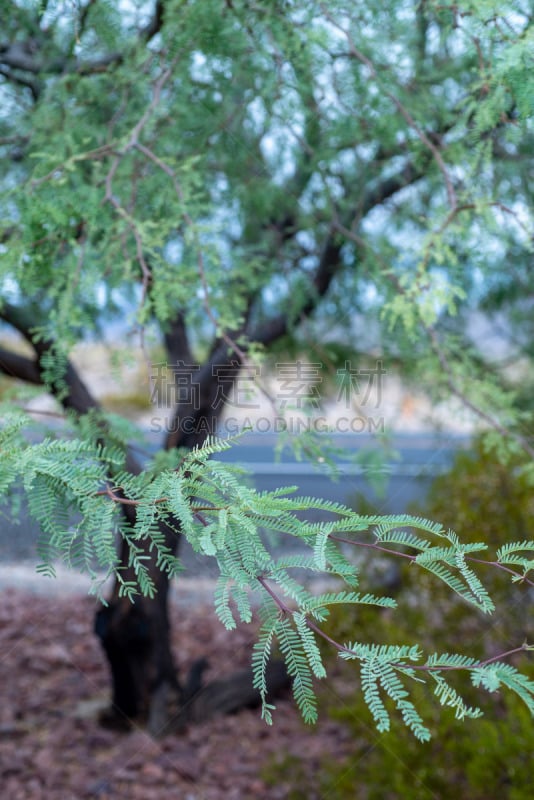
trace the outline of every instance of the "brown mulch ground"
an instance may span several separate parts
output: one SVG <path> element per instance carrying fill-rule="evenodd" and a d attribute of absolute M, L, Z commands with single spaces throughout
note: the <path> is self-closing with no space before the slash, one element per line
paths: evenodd
<path fill-rule="evenodd" d="M 342 726 L 323 718 L 315 729 L 303 725 L 290 698 L 278 701 L 272 728 L 264 725 L 257 710 L 245 711 L 230 717 L 221 717 L 156 742 L 140 729 L 124 735 L 101 728 L 96 721 L 97 708 L 105 704 L 109 693 L 108 669 L 101 648 L 92 631 L 95 600 L 84 596 L 43 597 L 7 589 L 0 594 L 0 795 L 11 800 L 82 800 L 89 797 L 101 800 L 171 800 L 226 800 L 287 798 L 292 788 L 283 782 L 274 787 L 264 780 L 266 765 L 291 754 L 302 758 L 306 775 L 314 775 L 324 758 L 341 759 L 350 751 L 351 741 Z M 207 604 L 186 608 L 183 604 L 172 606 L 173 636 L 177 662 L 185 673 L 194 659 L 207 654 L 211 665 L 207 680 L 230 673 L 235 667 L 249 666 L 254 630 L 248 626 L 229 633 L 224 630 Z"/>

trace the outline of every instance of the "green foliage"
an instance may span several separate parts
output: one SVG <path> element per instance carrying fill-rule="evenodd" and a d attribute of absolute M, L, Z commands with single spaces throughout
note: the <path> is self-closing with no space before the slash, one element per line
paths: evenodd
<path fill-rule="evenodd" d="M 305 260 L 319 253 L 332 212 L 348 229 L 368 187 L 378 186 L 413 163 L 421 174 L 402 204 L 382 205 L 383 220 L 357 230 L 365 246 L 338 230 L 344 263 L 329 300 L 345 313 L 360 302 L 369 284 L 379 278 L 380 305 L 388 321 L 401 320 L 411 334 L 437 321 L 444 308 L 453 313 L 467 299 L 465 267 L 484 261 L 486 270 L 502 263 L 502 254 L 484 245 L 485 229 L 509 227 L 516 264 L 528 255 L 528 230 L 523 232 L 512 157 L 520 159 L 531 138 L 531 27 L 519 0 L 494 15 L 481 4 L 465 2 L 447 14 L 440 3 L 328 3 L 269 4 L 261 9 L 242 3 L 167 4 L 160 45 L 146 51 L 135 40 L 133 17 L 119 15 L 114 4 L 101 0 L 90 4 L 81 29 L 76 5 L 65 14 L 47 9 L 48 52 L 42 63 L 53 65 L 75 55 L 81 65 L 120 51 L 122 57 L 108 69 L 45 70 L 46 87 L 33 108 L 18 104 L 16 114 L 2 119 L 2 137 L 31 130 L 22 165 L 15 168 L 3 202 L 3 229 L 10 229 L 9 246 L 0 255 L 1 275 L 15 281 L 24 295 L 45 294 L 51 313 L 43 322 L 46 332 L 68 342 L 76 325 L 93 328 L 98 315 L 97 287 L 103 274 L 110 290 L 132 296 L 147 263 L 152 283 L 137 311 L 139 320 L 171 320 L 176 308 L 185 309 L 191 322 L 200 323 L 205 312 L 202 294 L 189 290 L 200 282 L 199 253 L 210 305 L 222 329 L 243 317 L 250 294 L 262 293 L 260 313 L 269 315 L 273 305 L 283 308 L 292 328 L 315 290 Z M 432 131 L 446 141 L 443 169 L 420 131 Z M 448 206 L 445 176 L 453 184 L 455 171 L 471 178 L 455 187 L 457 212 Z M 507 147 L 512 160 L 493 158 L 492 147 Z M 284 229 L 285 224 L 308 240 L 304 246 Z M 112 313 L 115 304 L 109 293 L 106 307 Z M 295 259 L 303 269 L 286 269 Z"/>
<path fill-rule="evenodd" d="M 307 775 L 299 758 L 274 759 L 264 771 L 264 778 L 277 785 L 282 781 L 291 787 L 288 796 L 303 800 L 315 791 L 338 800 L 347 800 L 356 796 L 371 800 L 412 796 L 452 800 L 459 796 L 485 800 L 503 795 L 519 800 L 527 796 L 530 785 L 529 761 L 534 739 L 531 713 L 516 693 L 494 692 L 485 697 L 477 694 L 465 675 L 457 673 L 453 686 L 434 673 L 413 687 L 412 700 L 425 728 L 431 735 L 422 743 L 412 736 L 397 736 L 395 729 L 378 735 L 371 725 L 371 715 L 361 689 L 351 689 L 353 675 L 344 669 L 336 678 L 335 687 L 341 691 L 319 691 L 319 712 L 339 721 L 351 732 L 353 742 L 350 756 L 334 761 L 325 758 L 311 777 Z M 414 604 L 414 585 L 409 585 L 397 597 L 401 614 L 383 611 L 378 622 L 375 614 L 361 607 L 357 620 L 341 611 L 333 614 L 327 629 L 331 636 L 344 639 L 357 629 L 359 637 L 374 638 L 378 624 L 383 641 L 414 640 L 448 645 L 469 639 L 478 657 L 487 647 L 496 648 L 498 636 L 509 637 L 510 621 L 509 613 L 497 626 L 497 630 L 480 625 L 463 605 L 433 587 L 432 600 L 442 610 L 443 618 L 439 631 L 429 625 L 430 597 Z M 515 665 L 520 669 L 528 669 L 528 664 L 523 658 Z M 392 707 L 386 696 L 384 703 L 388 716 Z M 455 664 L 457 656 L 439 661 Z M 326 664 L 330 670 L 328 653 L 323 647 Z"/>
<path fill-rule="evenodd" d="M 499 367 L 488 370 L 486 361 L 466 339 L 465 318 L 473 305 L 495 308 L 495 297 L 506 297 L 507 322 L 524 313 L 524 298 L 532 295 L 532 187 L 527 178 L 532 155 L 532 21 L 523 3 L 465 0 L 458 4 L 338 0 L 258 3 L 180 0 L 165 3 L 161 18 L 153 4 L 118 8 L 108 0 L 85 3 L 11 3 L 0 53 L 0 145 L 7 167 L 0 180 L 0 317 L 29 341 L 36 357 L 17 367 L 26 380 L 42 383 L 68 410 L 76 407 L 69 354 L 80 337 L 99 336 L 108 321 L 136 324 L 142 335 L 153 325 L 160 334 L 182 334 L 184 353 L 259 355 L 277 332 L 300 343 L 304 319 L 312 346 L 347 320 L 348 331 L 334 338 L 358 339 L 352 319 L 375 329 L 374 343 L 350 348 L 351 353 L 380 346 L 396 360 L 411 360 L 413 374 L 439 397 L 451 393 L 494 430 L 494 445 L 504 461 L 534 454 L 526 432 L 534 417 Z M 69 420 L 36 444 L 27 417 L 3 415 L 0 488 L 7 499 L 18 481 L 25 487 L 32 516 L 42 525 L 41 570 L 51 573 L 56 556 L 88 570 L 98 584 L 102 572 L 115 575 L 121 594 L 154 596 L 153 562 L 171 576 L 181 568 L 173 546 L 182 533 L 197 552 L 215 560 L 220 574 L 215 595 L 216 612 L 227 627 L 252 617 L 251 591 L 259 591 L 262 629 L 252 662 L 267 722 L 272 710 L 266 699 L 265 667 L 273 645 L 280 647 L 292 677 L 296 702 L 307 722 L 316 717 L 314 682 L 326 674 L 318 643 L 332 606 L 349 605 L 391 614 L 396 602 L 368 590 L 347 548 L 360 546 L 395 553 L 422 577 L 417 602 L 432 599 L 427 586 L 445 586 L 475 610 L 490 615 L 495 607 L 477 559 L 491 540 L 488 527 L 433 523 L 419 516 L 364 516 L 338 504 L 281 490 L 259 493 L 245 485 L 242 472 L 213 458 L 230 443 L 211 441 L 189 453 L 163 455 L 142 471 L 130 468 L 127 424 L 96 411 Z M 423 651 L 410 641 L 377 642 L 376 628 L 365 642 L 360 631 L 335 645 L 345 659 L 358 661 L 364 697 L 380 730 L 388 730 L 392 708 L 420 740 L 431 732 L 413 704 L 421 679 L 460 717 L 477 715 L 447 677 L 465 669 L 478 687 L 491 691 L 506 685 L 531 706 L 533 683 L 505 663 Z M 518 582 L 530 580 L 534 536 L 522 530 L 501 545 L 494 561 Z M 303 555 L 273 557 L 262 534 L 271 532 L 298 541 Z M 340 583 L 317 599 L 303 577 L 320 573 Z M 127 542 L 128 559 L 119 563 L 114 546 L 117 535 Z M 323 454 L 311 436 L 302 452 Z M 324 516 L 319 524 L 305 519 L 311 510 Z M 533 467 L 520 463 L 526 481 Z"/>
<path fill-rule="evenodd" d="M 316 597 L 299 574 L 315 571 L 340 579 L 352 587 L 358 586 L 357 571 L 340 547 L 356 534 L 355 546 L 363 535 L 387 551 L 390 544 L 415 552 L 410 563 L 430 572 L 470 604 L 489 614 L 495 607 L 475 572 L 465 563 L 470 553 L 485 549 L 483 544 L 464 545 L 452 531 L 419 517 L 365 517 L 338 503 L 310 498 L 292 497 L 285 491 L 258 492 L 242 483 L 240 469 L 210 458 L 232 445 L 229 441 L 208 440 L 204 446 L 185 454 L 178 467 L 133 475 L 124 470 L 125 450 L 101 445 L 102 423 L 95 417 L 94 440 L 47 439 L 31 447 L 21 439 L 21 430 L 28 421 L 22 416 L 7 419 L 1 437 L 3 456 L 0 485 L 5 494 L 19 475 L 23 480 L 31 512 L 44 530 L 41 571 L 53 573 L 53 558 L 58 556 L 75 565 L 86 567 L 99 586 L 93 560 L 118 579 L 121 593 L 133 599 L 137 591 L 152 598 L 157 590 L 146 561 L 155 557 L 158 567 L 173 576 L 180 568 L 161 526 L 178 526 L 195 551 L 216 559 L 220 575 L 215 594 L 215 607 L 220 620 L 229 629 L 235 627 L 232 601 L 242 621 L 251 620 L 251 607 L 247 591 L 260 589 L 263 599 L 260 613 L 265 622 L 253 658 L 255 685 L 261 690 L 264 718 L 270 722 L 272 706 L 267 703 L 265 669 L 273 644 L 277 642 L 292 679 L 294 698 L 306 722 L 315 722 L 317 715 L 313 680 L 327 676 L 316 637 L 329 638 L 316 623 L 327 620 L 330 606 L 342 604 L 396 608 L 394 599 L 349 591 L 329 592 Z M 405 681 L 419 683 L 426 672 L 439 702 L 453 707 L 458 718 L 480 715 L 478 709 L 470 709 L 445 678 L 449 671 L 468 670 L 475 686 L 494 692 L 502 685 L 516 692 L 534 713 L 534 683 L 508 664 L 449 654 L 429 654 L 421 665 L 422 652 L 418 646 L 367 644 L 357 640 L 343 644 L 334 642 L 342 659 L 359 661 L 363 696 L 380 731 L 389 731 L 390 717 L 382 695 L 388 696 L 415 737 L 425 742 L 431 735 L 411 700 Z M 267 530 L 295 538 L 309 549 L 309 555 L 273 557 L 265 545 L 261 533 Z M 116 528 L 129 544 L 129 564 L 118 564 L 114 541 Z M 502 549 L 501 556 L 508 565 L 516 552 L 533 553 L 534 543 L 520 542 Z M 135 505 L 135 522 L 120 523 L 117 511 L 123 502 Z M 301 514 L 313 510 L 327 512 L 331 519 L 316 523 L 308 522 Z M 447 546 L 432 545 L 435 538 L 447 541 Z M 68 518 L 75 512 L 78 518 L 74 524 Z"/>
<path fill-rule="evenodd" d="M 262 778 L 271 784 L 288 786 L 287 796 L 293 800 L 306 800 L 316 792 L 333 800 L 350 800 L 356 796 L 365 800 L 395 800 L 400 797 L 416 797 L 422 800 L 456 800 L 459 796 L 476 800 L 493 800 L 502 796 L 514 800 L 525 800 L 529 795 L 531 780 L 530 756 L 534 742 L 532 718 L 527 709 L 513 694 L 484 703 L 485 716 L 473 723 L 458 724 L 445 709 L 434 707 L 423 692 L 418 692 L 417 706 L 430 725 L 433 737 L 423 745 L 412 738 L 389 733 L 378 735 L 368 728 L 363 701 L 356 698 L 343 710 L 331 708 L 329 713 L 348 727 L 354 738 L 353 752 L 348 759 L 322 760 L 312 775 L 297 755 L 275 758 L 263 769 Z"/>
<path fill-rule="evenodd" d="M 520 550 L 519 546 L 512 547 L 510 539 L 523 538 L 527 547 L 529 539 L 534 538 L 533 501 L 530 475 L 523 470 L 525 459 L 517 456 L 504 463 L 497 457 L 492 446 L 494 440 L 485 435 L 476 439 L 469 448 L 456 455 L 452 470 L 434 481 L 424 507 L 424 512 L 461 532 L 464 540 L 470 541 L 476 531 L 484 530 L 485 540 L 502 555 Z M 419 506 L 415 511 L 423 514 L 423 509 Z"/>
<path fill-rule="evenodd" d="M 331 700 L 331 693 L 320 693 L 319 709 L 347 725 L 354 738 L 353 754 L 340 763 L 323 762 L 313 780 L 314 791 L 318 781 L 324 795 L 340 800 L 357 795 L 370 800 L 411 796 L 452 800 L 460 796 L 483 800 L 503 795 L 518 800 L 528 796 L 531 781 L 530 754 L 534 745 L 532 718 L 521 694 L 497 690 L 497 684 L 517 680 L 517 673 L 508 674 L 509 665 L 494 664 L 484 677 L 493 691 L 485 698 L 473 690 L 480 680 L 475 669 L 472 685 L 459 673 L 452 684 L 433 672 L 427 677 L 436 683 L 433 693 L 440 703 L 436 705 L 428 681 L 413 688 L 414 704 L 433 737 L 423 747 L 412 737 L 397 737 L 391 732 L 378 736 L 369 727 L 370 716 L 361 692 L 343 693 L 344 707 Z M 519 573 L 533 565 L 524 563 L 524 547 L 531 552 L 529 542 L 510 542 L 519 531 L 532 535 L 532 493 L 529 477 L 518 469 L 518 462 L 503 466 L 487 448 L 482 437 L 464 452 L 459 453 L 450 472 L 435 479 L 426 505 L 413 510 L 440 518 L 463 533 L 466 541 L 478 536 L 482 529 L 487 530 L 491 551 L 500 562 L 517 568 Z M 446 590 L 429 582 L 431 577 L 412 583 L 409 568 L 403 572 L 403 588 L 397 597 L 398 613 L 382 612 L 379 623 L 381 638 L 386 642 L 417 640 L 418 644 L 451 648 L 459 641 L 470 641 L 472 655 L 480 660 L 509 640 L 511 631 L 521 639 L 533 639 L 532 621 L 525 612 L 525 600 L 505 576 L 498 572 L 487 572 L 485 584 L 498 601 L 499 616 L 475 619 L 467 607 Z M 331 637 L 343 640 L 357 636 L 372 638 L 377 628 L 377 616 L 360 607 L 357 621 L 341 611 L 333 611 L 326 629 Z M 310 791 L 298 757 L 272 763 L 265 776 L 278 783 L 281 779 L 290 783 L 295 800 L 309 796 Z M 432 664 L 458 664 L 458 656 L 428 659 Z M 428 624 L 439 607 L 440 630 Z M 485 713 L 475 724 L 468 717 L 476 717 L 475 702 Z M 528 671 L 528 662 L 522 657 L 514 666 Z M 467 713 L 462 714 L 462 704 L 468 704 Z M 414 592 L 418 592 L 419 602 L 414 603 Z M 343 672 L 343 681 L 352 677 Z M 328 669 L 327 650 L 323 648 Z"/>

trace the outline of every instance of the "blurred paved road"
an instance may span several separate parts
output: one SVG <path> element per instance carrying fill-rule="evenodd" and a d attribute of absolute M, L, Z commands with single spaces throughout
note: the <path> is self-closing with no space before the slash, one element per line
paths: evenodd
<path fill-rule="evenodd" d="M 417 435 L 395 436 L 388 445 L 396 453 L 392 459 L 386 456 L 383 464 L 384 482 L 384 494 L 377 494 L 373 489 L 363 467 L 348 460 L 358 453 L 368 452 L 379 453 L 384 451 L 372 437 L 360 435 L 335 437 L 333 441 L 336 446 L 346 449 L 347 457 L 341 456 L 335 459 L 339 469 L 338 481 L 329 478 L 327 467 L 304 461 L 297 462 L 293 455 L 286 451 L 278 464 L 274 460 L 274 438 L 267 435 L 251 434 L 237 442 L 230 450 L 219 455 L 218 459 L 238 463 L 251 473 L 256 488 L 264 491 L 283 485 L 299 485 L 299 494 L 326 498 L 354 505 L 360 496 L 373 505 L 378 513 L 404 513 L 412 502 L 423 500 L 433 479 L 448 470 L 458 449 L 467 447 L 469 443 L 466 437 Z"/>

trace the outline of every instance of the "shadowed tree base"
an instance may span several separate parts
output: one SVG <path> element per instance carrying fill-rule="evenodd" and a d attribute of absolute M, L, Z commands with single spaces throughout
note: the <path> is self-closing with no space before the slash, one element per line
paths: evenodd
<path fill-rule="evenodd" d="M 214 716 L 224 714 L 233 714 L 244 708 L 256 708 L 261 704 L 260 692 L 253 687 L 253 674 L 251 669 L 242 669 L 225 678 L 211 682 L 200 688 L 198 692 L 186 703 L 182 711 L 184 722 L 202 722 Z M 290 686 L 291 681 L 284 663 L 280 661 L 271 661 L 266 670 L 266 678 L 270 700 L 285 693 Z"/>
<path fill-rule="evenodd" d="M 126 731 L 134 725 L 144 725 L 155 738 L 182 731 L 188 724 L 201 723 L 217 715 L 237 713 L 240 709 L 257 707 L 261 704 L 260 692 L 253 687 L 253 674 L 251 669 L 238 670 L 227 677 L 203 684 L 202 676 L 209 663 L 204 658 L 194 662 L 184 684 L 179 681 L 170 650 L 165 604 L 141 598 L 133 606 L 129 600 L 122 598 L 98 611 L 95 622 L 95 631 L 101 640 L 111 668 L 113 687 L 113 697 L 111 707 L 100 714 L 100 723 L 106 727 Z M 275 698 L 285 692 L 291 684 L 284 662 L 274 661 L 269 664 L 266 675 L 270 699 Z"/>
<path fill-rule="evenodd" d="M 113 705 L 99 714 L 99 721 L 102 726 L 119 731 L 128 731 L 136 724 L 145 724 L 148 730 L 153 736 L 158 737 L 182 732 L 187 725 L 202 723 L 216 716 L 237 713 L 241 710 L 257 708 L 261 702 L 259 691 L 253 687 L 253 674 L 251 669 L 242 669 L 225 678 L 210 682 L 200 687 L 196 693 L 184 702 L 180 702 L 179 695 L 167 685 L 161 685 L 152 698 L 151 712 L 148 719 L 130 718 Z M 290 689 L 291 682 L 284 663 L 280 661 L 273 661 L 267 669 L 267 684 L 269 688 L 269 701 L 283 695 Z M 195 669 L 197 661 L 190 670 L 192 674 Z"/>

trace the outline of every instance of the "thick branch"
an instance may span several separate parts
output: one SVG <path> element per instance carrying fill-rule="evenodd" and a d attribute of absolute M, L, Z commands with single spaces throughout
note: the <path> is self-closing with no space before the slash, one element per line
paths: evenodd
<path fill-rule="evenodd" d="M 110 53 L 93 61 L 79 61 L 66 55 L 61 55 L 45 62 L 41 61 L 36 55 L 28 53 L 24 48 L 24 44 L 16 43 L 0 47 L 0 73 L 9 80 L 31 89 L 36 97 L 39 93 L 40 87 L 37 77 L 32 79 L 29 75 L 54 74 L 60 74 L 66 72 L 77 72 L 83 75 L 87 75 L 105 71 L 111 65 L 122 62 L 124 55 L 119 52 Z"/>
<path fill-rule="evenodd" d="M 6 301 L 2 301 L 0 308 L 0 317 L 13 327 L 34 347 L 35 347 L 32 331 L 37 327 L 38 323 L 37 309 L 33 307 L 22 308 L 11 304 Z"/>
<path fill-rule="evenodd" d="M 8 350 L 4 348 L 0 348 L 0 371 L 10 377 L 25 381 L 37 385 L 42 384 L 41 374 L 38 365 L 36 361 Z"/>
<path fill-rule="evenodd" d="M 189 448 L 202 445 L 208 434 L 215 433 L 214 428 L 225 406 L 225 399 L 229 396 L 242 364 L 241 351 L 237 352 L 231 350 L 226 342 L 222 341 L 212 352 L 200 369 L 191 375 L 191 385 L 195 390 L 187 400 L 176 405 L 165 443 L 165 450 L 180 446 Z"/>
<path fill-rule="evenodd" d="M 300 318 L 307 318 L 316 308 L 320 299 L 326 294 L 334 277 L 342 266 L 340 256 L 343 243 L 336 237 L 336 232 L 333 227 L 329 232 L 322 254 L 313 279 L 313 289 L 300 312 Z M 373 208 L 383 203 L 399 191 L 413 183 L 421 177 L 422 173 L 414 168 L 411 164 L 407 164 L 397 175 L 384 180 L 364 194 L 363 198 L 351 216 L 363 217 Z M 258 342 L 267 346 L 288 332 L 289 326 L 287 315 L 283 313 L 277 317 L 263 323 L 253 329 L 248 330 L 247 334 L 251 341 Z M 353 222 L 351 218 L 347 227 Z"/>
<path fill-rule="evenodd" d="M 192 396 L 188 402 L 177 404 L 165 442 L 166 449 L 182 446 L 189 447 L 202 444 L 208 433 L 214 433 L 213 428 L 224 407 L 224 402 L 216 402 L 218 398 L 227 397 L 237 376 L 239 366 L 243 364 L 244 351 L 240 348 L 228 346 L 229 337 L 215 342 L 209 358 L 199 370 L 191 376 L 191 385 L 196 387 L 198 395 Z M 332 227 L 328 235 L 313 280 L 312 290 L 300 311 L 300 317 L 304 318 L 312 314 L 322 297 L 326 295 L 334 277 L 341 266 L 341 249 L 343 244 Z M 421 177 L 421 173 L 408 164 L 396 176 L 386 179 L 365 194 L 355 213 L 360 217 Z M 279 316 L 255 326 L 248 325 L 245 332 L 249 340 L 266 346 L 288 333 L 289 327 L 288 315 L 282 312 Z M 185 352 L 186 336 L 183 319 L 177 318 L 173 335 L 166 344 L 170 352 Z M 214 375 L 214 367 L 218 368 L 217 381 Z M 184 431 L 184 420 L 187 420 L 188 431 Z M 237 339 L 241 331 L 232 336 Z"/>
<path fill-rule="evenodd" d="M 78 38 L 82 36 L 85 30 L 90 10 L 96 1 L 97 0 L 89 0 L 86 4 L 81 10 L 79 16 L 78 22 L 77 33 Z"/>
<path fill-rule="evenodd" d="M 80 414 L 86 413 L 92 409 L 98 409 L 100 406 L 78 374 L 72 363 L 67 360 L 67 365 L 61 381 L 49 387 L 53 394 L 57 394 L 62 406 L 66 409 L 73 410 Z M 5 303 L 0 310 L 0 316 L 8 323 L 18 330 L 32 346 L 37 356 L 37 367 L 40 377 L 42 372 L 40 365 L 43 356 L 51 350 L 53 343 L 49 340 L 42 340 L 36 341 L 34 331 L 37 326 L 32 311 Z M 43 383 L 41 376 L 38 383 Z"/>
<path fill-rule="evenodd" d="M 326 293 L 340 265 L 341 242 L 335 240 L 331 231 L 322 253 L 313 281 L 313 291 L 303 306 L 300 311 L 300 317 L 305 318 L 313 312 L 319 301 Z M 290 324 L 286 312 L 246 332 L 250 340 L 267 346 L 281 337 L 287 334 Z"/>
<path fill-rule="evenodd" d="M 175 364 L 180 361 L 190 365 L 193 363 L 193 356 L 190 347 L 185 322 L 184 315 L 181 311 L 171 323 L 164 334 L 165 345 L 169 362 Z"/>
<path fill-rule="evenodd" d="M 33 383 L 42 384 L 42 370 L 40 366 L 41 359 L 52 349 L 53 343 L 49 340 L 36 341 L 35 332 L 38 318 L 34 309 L 23 309 L 5 302 L 0 309 L 0 317 L 19 331 L 32 346 L 35 351 L 37 358 L 35 362 L 2 350 L 0 354 L 6 354 L 6 366 L 17 367 L 29 377 L 22 378 Z M 68 360 L 66 368 L 61 380 L 48 388 L 57 398 L 65 410 L 71 410 L 79 414 L 85 414 L 92 410 L 100 410 L 100 405 L 81 378 L 73 364 Z M 139 474 L 143 469 L 130 451 L 127 455 L 126 468 L 132 473 Z M 0 364 L 0 369 L 7 374 L 7 370 Z M 23 377 L 16 374 L 11 373 L 15 377 Z"/>
<path fill-rule="evenodd" d="M 48 59 L 43 58 L 41 35 L 38 40 L 34 38 L 23 41 L 6 42 L 0 45 L 0 74 L 10 81 L 30 89 L 35 99 L 39 96 L 41 88 L 36 76 L 46 73 L 57 74 L 68 72 L 77 72 L 82 75 L 90 75 L 106 71 L 109 67 L 122 62 L 124 58 L 124 52 L 113 52 L 93 61 L 79 61 L 68 53 L 58 54 Z M 157 0 L 153 16 L 147 26 L 139 32 L 140 39 L 146 43 L 162 28 L 164 0 Z M 89 0 L 81 10 L 78 22 L 77 37 L 83 36 L 89 12 L 96 0 Z"/>
<path fill-rule="evenodd" d="M 148 24 L 141 33 L 141 37 L 146 41 L 148 41 L 156 35 L 160 31 L 163 24 L 164 0 L 157 0 L 152 18 Z"/>
<path fill-rule="evenodd" d="M 76 62 L 74 70 L 81 75 L 90 75 L 105 72 L 110 66 L 121 63 L 124 59 L 124 55 L 118 52 L 108 54 L 97 60 L 88 62 Z M 64 65 L 61 71 L 64 71 Z"/>
<path fill-rule="evenodd" d="M 17 69 L 37 75 L 42 71 L 43 65 L 28 49 L 28 44 L 20 41 L 16 41 L 12 43 L 6 44 L 0 46 L 0 61 L 8 67 L 13 69 Z"/>
<path fill-rule="evenodd" d="M 24 87 L 30 89 L 34 100 L 38 99 L 40 91 L 40 87 L 37 81 L 30 78 L 23 77 L 0 65 L 0 75 L 4 77 L 8 81 Z"/>
<path fill-rule="evenodd" d="M 181 712 L 178 721 L 200 723 L 222 714 L 231 714 L 243 708 L 254 708 L 261 705 L 261 696 L 258 689 L 254 687 L 252 669 L 245 669 L 236 672 L 231 676 L 210 682 L 194 695 Z M 278 660 L 268 662 L 266 670 L 266 682 L 268 690 L 268 699 L 271 700 L 285 692 L 291 686 L 291 680 L 284 663 Z"/>

